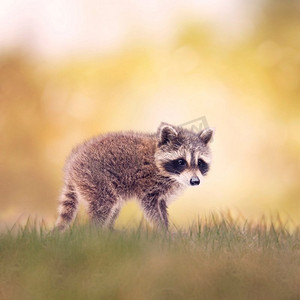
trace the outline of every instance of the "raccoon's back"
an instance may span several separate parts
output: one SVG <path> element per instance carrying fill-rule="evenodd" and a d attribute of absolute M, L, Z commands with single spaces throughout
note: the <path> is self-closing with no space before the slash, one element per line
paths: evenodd
<path fill-rule="evenodd" d="M 84 181 L 86 180 L 100 183 L 104 180 L 109 180 L 124 189 L 133 184 L 137 178 L 137 174 L 141 174 L 145 171 L 149 172 L 149 169 L 155 169 L 154 156 L 156 148 L 156 140 L 155 135 L 151 134 L 138 133 L 134 132 L 122 132 L 118 133 L 112 133 L 101 135 L 86 141 L 73 149 L 67 161 L 65 169 L 66 173 L 76 181 Z"/>

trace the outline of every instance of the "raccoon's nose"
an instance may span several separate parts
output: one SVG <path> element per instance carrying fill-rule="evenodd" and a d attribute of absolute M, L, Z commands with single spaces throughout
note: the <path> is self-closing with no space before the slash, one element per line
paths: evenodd
<path fill-rule="evenodd" d="M 195 185 L 199 185 L 200 184 L 200 180 L 197 176 L 193 176 L 190 181 L 190 183 L 192 186 Z"/>

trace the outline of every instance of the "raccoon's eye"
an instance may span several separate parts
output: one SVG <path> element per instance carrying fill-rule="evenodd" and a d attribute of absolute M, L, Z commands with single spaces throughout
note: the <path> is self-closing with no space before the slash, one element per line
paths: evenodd
<path fill-rule="evenodd" d="M 163 164 L 164 169 L 168 172 L 170 173 L 179 174 L 185 170 L 186 166 L 186 161 L 184 159 L 180 158 L 181 159 L 177 159 L 170 161 L 168 161 Z"/>
<path fill-rule="evenodd" d="M 203 175 L 204 175 L 208 172 L 209 168 L 209 166 L 206 162 L 201 159 L 198 160 L 198 165 L 200 170 Z"/>
<path fill-rule="evenodd" d="M 183 166 L 187 163 L 186 162 L 184 159 L 178 159 L 177 162 L 178 165 Z"/>

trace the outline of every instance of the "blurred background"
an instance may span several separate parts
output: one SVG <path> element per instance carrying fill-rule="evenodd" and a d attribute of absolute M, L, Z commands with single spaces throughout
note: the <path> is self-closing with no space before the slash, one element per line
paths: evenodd
<path fill-rule="evenodd" d="M 298 222 L 300 215 L 300 20 L 300 0 L 220 0 L 216 1 L 196 0 L 174 0 L 170 1 L 146 0 L 102 0 L 2 1 L 0 6 L 0 227 L 27 220 L 28 215 L 44 219 L 51 225 L 55 221 L 57 201 L 62 185 L 62 169 L 66 157 L 75 144 L 100 133 L 130 129 L 154 132 L 161 121 L 179 124 L 204 116 L 209 124 L 217 129 L 212 145 L 213 164 L 209 175 L 201 187 L 188 189 L 170 207 L 170 219 L 179 226 L 191 224 L 206 213 L 230 209 L 233 213 L 254 219 L 264 214 L 278 214 Z M 137 205 L 131 201 L 122 212 L 116 226 L 137 224 L 142 215 Z"/>

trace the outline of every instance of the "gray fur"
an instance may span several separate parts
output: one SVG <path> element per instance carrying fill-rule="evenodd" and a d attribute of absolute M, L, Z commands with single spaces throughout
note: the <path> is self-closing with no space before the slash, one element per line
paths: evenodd
<path fill-rule="evenodd" d="M 86 202 L 88 206 L 88 212 L 93 222 L 100 225 L 112 227 L 120 211 L 123 202 L 132 197 L 136 196 L 142 207 L 146 217 L 162 228 L 168 229 L 168 215 L 167 208 L 168 200 L 183 188 L 182 179 L 177 180 L 176 174 L 170 174 L 162 165 L 170 160 L 175 159 L 181 156 L 191 160 L 183 173 L 186 178 L 191 173 L 199 172 L 195 159 L 196 151 L 199 155 L 210 156 L 208 145 L 208 133 L 204 134 L 205 139 L 201 140 L 201 135 L 182 128 L 163 123 L 159 127 L 156 134 L 151 134 L 131 132 L 110 133 L 98 136 L 87 141 L 74 148 L 67 160 L 65 167 L 64 187 L 59 201 L 59 216 L 56 223 L 56 229 L 63 230 L 74 218 L 79 200 Z"/>

